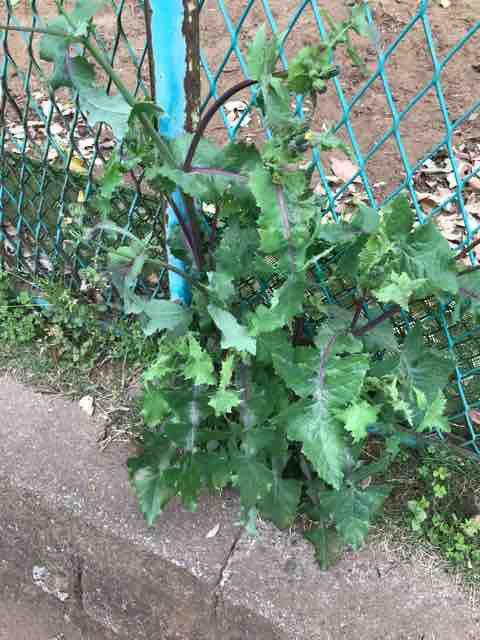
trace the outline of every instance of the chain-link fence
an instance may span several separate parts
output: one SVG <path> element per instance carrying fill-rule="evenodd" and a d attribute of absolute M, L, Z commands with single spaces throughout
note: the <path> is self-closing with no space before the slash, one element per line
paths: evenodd
<path fill-rule="evenodd" d="M 313 157 L 317 171 L 317 191 L 325 196 L 325 215 L 338 219 L 349 202 L 361 200 L 378 209 L 402 191 L 406 191 L 421 223 L 434 216 L 457 252 L 470 245 L 479 233 L 480 200 L 474 190 L 480 191 L 480 133 L 475 128 L 480 105 L 478 53 L 480 36 L 479 16 L 468 14 L 470 3 L 466 0 L 464 15 L 457 6 L 454 15 L 424 0 L 406 15 L 390 14 L 378 6 L 364 6 L 371 29 L 370 41 L 358 44 L 368 67 L 363 72 L 340 61 L 343 72 L 312 118 L 316 126 L 332 125 L 354 152 L 355 165 L 332 157 Z M 67 93 L 48 91 L 38 54 L 38 37 L 10 32 L 0 35 L 1 60 L 0 145 L 0 230 L 4 260 L 14 269 L 50 274 L 60 268 L 72 275 L 91 257 L 74 246 L 65 229 L 74 222 L 75 203 L 86 201 L 95 189 L 95 180 L 115 144 L 106 126 L 91 130 L 77 103 Z M 285 66 L 294 50 L 325 35 L 328 23 L 317 0 L 199 0 L 201 23 L 203 109 L 224 90 L 247 75 L 246 49 L 259 24 L 266 24 L 272 32 L 287 31 L 282 61 Z M 457 323 L 448 304 L 440 309 L 426 301 L 398 323 L 398 331 L 421 319 L 427 340 L 440 349 L 448 349 L 456 359 L 455 377 L 447 390 L 452 421 L 476 450 L 480 431 L 471 411 L 480 406 L 480 330 L 468 316 Z M 97 41 L 135 95 L 151 95 L 149 55 L 144 3 L 134 0 L 112 0 L 110 9 L 98 18 Z M 117 223 L 135 230 L 162 229 L 162 206 L 142 188 L 141 176 L 131 174 L 119 194 L 114 208 Z M 239 136 L 253 141 L 264 133 L 249 109 L 253 94 L 247 92 L 224 107 L 207 135 L 218 141 Z M 6 0 L 3 22 L 36 27 L 45 23 L 55 12 L 53 2 Z M 298 117 L 309 117 L 312 106 L 296 99 Z M 325 290 L 326 296 L 349 297 L 338 282 L 338 290 Z M 338 2 L 326 2 L 335 12 L 340 10 Z M 478 257 L 472 251 L 467 258 L 475 265 Z M 318 278 L 329 265 L 318 265 Z"/>

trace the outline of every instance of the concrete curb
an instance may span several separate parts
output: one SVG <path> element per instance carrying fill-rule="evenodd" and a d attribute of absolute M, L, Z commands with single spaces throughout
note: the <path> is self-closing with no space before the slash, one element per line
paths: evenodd
<path fill-rule="evenodd" d="M 205 498 L 197 514 L 186 513 L 174 504 L 153 529 L 146 528 L 129 487 L 125 467 L 126 448 L 115 446 L 101 454 L 98 449 L 95 424 L 74 404 L 61 399 L 38 395 L 8 378 L 0 378 L 0 597 L 28 598 L 38 606 L 47 602 L 80 627 L 88 640 L 157 640 L 305 640 L 430 638 L 442 639 L 479 638 L 480 628 L 464 597 L 440 571 L 432 572 L 390 559 L 383 551 L 367 549 L 358 554 L 350 554 L 328 574 L 319 572 L 310 547 L 295 534 L 285 534 L 262 524 L 260 536 L 254 539 L 242 534 L 235 525 L 239 508 L 235 496 Z M 220 529 L 214 538 L 205 537 L 218 524 Z"/>

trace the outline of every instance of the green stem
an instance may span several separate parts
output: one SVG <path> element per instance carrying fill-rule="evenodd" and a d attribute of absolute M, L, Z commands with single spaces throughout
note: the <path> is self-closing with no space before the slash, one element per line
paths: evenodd
<path fill-rule="evenodd" d="M 282 185 L 277 184 L 275 187 L 277 204 L 280 213 L 283 230 L 283 235 L 286 242 L 290 263 L 292 273 L 294 274 L 296 270 L 296 261 L 295 248 L 292 239 L 292 235 L 288 211 L 285 199 L 284 189 Z"/>
<path fill-rule="evenodd" d="M 456 256 L 455 260 L 460 260 L 468 256 L 469 253 L 480 244 L 480 238 L 477 238 L 476 240 L 466 247 Z"/>
<path fill-rule="evenodd" d="M 99 231 L 105 231 L 129 238 L 140 245 L 140 246 L 145 252 L 147 249 L 147 245 L 128 230 L 124 229 L 113 223 L 99 223 L 88 234 L 87 239 L 92 240 Z M 147 258 L 147 262 L 151 264 L 156 264 L 179 275 L 188 282 L 208 297 L 209 293 L 208 287 L 198 282 L 187 273 L 181 269 L 178 268 L 159 258 Z"/>
<path fill-rule="evenodd" d="M 362 292 L 362 297 L 358 300 L 356 304 L 355 311 L 350 327 L 350 329 L 352 332 L 355 328 L 361 315 L 362 310 L 367 298 L 365 292 Z"/>
<path fill-rule="evenodd" d="M 155 264 L 161 267 L 166 269 L 180 276 L 193 287 L 194 287 L 199 291 L 206 297 L 208 298 L 210 293 L 207 287 L 196 280 L 192 277 L 186 272 L 180 269 L 161 259 L 155 258 L 147 259 L 146 263 Z"/>
<path fill-rule="evenodd" d="M 90 42 L 88 36 L 82 40 L 85 48 L 96 62 L 105 72 L 129 106 L 133 108 L 138 104 L 134 96 L 129 90 L 119 75 L 113 68 L 105 55 Z M 170 203 L 175 212 L 176 217 L 183 230 L 186 242 L 190 248 L 199 267 L 201 263 L 200 244 L 198 236 L 195 232 L 196 221 L 187 209 L 186 211 L 187 225 L 182 222 L 182 214 Z M 169 147 L 145 113 L 139 112 L 137 116 L 142 126 L 171 166 L 177 169 L 177 164 L 174 156 Z M 62 7 L 57 3 L 59 10 L 70 23 L 70 17 L 64 12 Z M 192 232 L 189 243 L 189 236 L 187 226 Z"/>
<path fill-rule="evenodd" d="M 192 169 L 192 164 L 196 150 L 210 122 L 218 111 L 229 99 L 242 90 L 259 83 L 255 80 L 243 80 L 232 87 L 219 97 L 202 117 L 195 132 L 186 156 L 183 168 L 184 172 L 188 172 Z"/>
<path fill-rule="evenodd" d="M 352 330 L 352 334 L 356 337 L 360 337 L 367 333 L 388 319 L 392 317 L 401 311 L 401 307 L 398 305 L 394 305 L 385 311 L 376 318 L 372 320 L 366 324 L 356 329 Z"/>
<path fill-rule="evenodd" d="M 83 45 L 88 52 L 103 70 L 111 80 L 129 106 L 133 109 L 138 103 L 119 75 L 113 68 L 104 54 L 99 50 L 89 41 L 88 37 L 75 37 L 70 33 L 49 29 L 21 27 L 11 27 L 7 25 L 0 25 L 0 30 L 7 30 L 18 31 L 28 33 L 36 33 L 69 39 L 71 43 L 78 43 Z M 158 132 L 146 114 L 139 112 L 137 116 L 143 128 L 151 138 L 158 149 L 161 153 L 164 160 L 172 167 L 178 168 L 175 158 L 169 146 Z M 76 27 L 72 23 L 67 13 L 59 5 L 59 11 L 73 28 Z M 200 251 L 198 240 L 193 240 L 196 246 L 192 247 L 193 252 L 198 258 Z M 194 222 L 190 215 L 188 215 L 188 222 L 190 227 L 194 228 Z"/>
<path fill-rule="evenodd" d="M 120 77 L 110 64 L 106 57 L 95 46 L 90 43 L 88 39 L 84 38 L 82 42 L 89 53 L 110 78 L 122 96 L 132 109 L 138 104 L 134 96 L 128 89 Z M 158 132 L 146 114 L 139 112 L 137 116 L 140 122 L 157 147 L 167 159 L 169 164 L 176 168 L 177 163 L 169 147 L 162 137 Z"/>
<path fill-rule="evenodd" d="M 93 45 L 85 37 L 84 42 L 85 48 L 113 82 L 122 96 L 129 105 L 134 108 L 137 102 L 120 77 L 110 64 L 106 57 Z M 168 164 L 174 168 L 178 168 L 175 158 L 168 145 L 156 129 L 146 114 L 139 112 L 137 116 L 143 128 L 152 139 L 159 150 L 167 160 Z M 170 203 L 175 211 L 178 220 L 183 229 L 186 239 L 189 237 L 187 229 L 192 230 L 189 246 L 198 265 L 200 268 L 201 262 L 201 256 L 199 236 L 195 232 L 196 222 L 192 213 L 186 207 L 186 225 L 182 224 L 181 213 Z"/>
<path fill-rule="evenodd" d="M 325 346 L 322 351 L 320 360 L 318 384 L 319 389 L 322 389 L 324 384 L 326 373 L 327 366 L 327 362 L 329 358 L 334 345 L 339 336 L 340 335 L 333 335 L 329 340 Z"/>
<path fill-rule="evenodd" d="M 0 31 L 12 31 L 25 33 L 29 33 L 49 35 L 55 37 L 69 38 L 73 43 L 81 41 L 81 38 L 74 36 L 70 33 L 59 31 L 52 30 L 52 29 L 36 27 L 32 28 L 20 26 L 15 26 L 0 24 Z"/>
<path fill-rule="evenodd" d="M 87 37 L 78 37 L 69 32 L 59 31 L 47 28 L 15 26 L 0 24 L 0 31 L 14 31 L 18 32 L 40 34 L 67 39 L 73 44 L 75 43 L 82 44 L 85 48 L 99 65 L 111 79 L 124 99 L 130 107 L 134 108 L 137 104 L 136 99 L 110 64 L 107 58 L 93 45 L 89 41 Z M 169 164 L 176 168 L 177 164 L 171 150 L 145 114 L 141 113 L 136 115 L 144 128 L 151 137 L 157 147 L 167 159 Z M 68 20 L 68 14 L 62 13 Z"/>

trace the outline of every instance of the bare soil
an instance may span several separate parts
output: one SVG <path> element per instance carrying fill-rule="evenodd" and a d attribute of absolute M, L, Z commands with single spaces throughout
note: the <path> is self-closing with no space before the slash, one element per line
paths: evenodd
<path fill-rule="evenodd" d="M 434 62 L 427 46 L 425 28 L 431 28 L 436 55 L 439 61 L 480 18 L 478 0 L 452 0 L 450 8 L 443 8 L 432 2 L 424 23 L 420 19 L 386 61 L 384 80 L 378 79 L 350 111 L 351 132 L 364 155 L 393 124 L 392 107 L 400 113 L 415 95 L 433 78 Z M 399 152 L 400 143 L 411 166 L 445 136 L 446 125 L 439 103 L 439 86 L 432 87 L 407 116 L 400 121 L 398 140 L 391 134 L 367 164 L 367 173 L 371 183 L 386 182 L 381 191 L 385 194 L 405 177 L 405 167 Z M 480 30 L 440 71 L 441 89 L 450 121 L 456 121 L 480 96 L 480 76 L 478 62 L 480 35 Z M 358 47 L 370 71 L 376 68 L 379 53 L 384 52 L 406 26 L 418 8 L 419 0 L 372 0 L 371 5 L 378 33 L 372 35 L 372 41 L 358 40 Z M 211 72 L 215 75 L 231 45 L 231 38 L 226 21 L 230 22 L 230 28 L 236 31 L 247 1 L 225 0 L 226 16 L 223 16 L 214 0 L 206 0 L 202 9 L 201 30 L 201 44 Z M 257 1 L 243 22 L 235 46 L 224 67 L 216 89 L 217 95 L 243 77 L 239 61 L 260 25 L 268 21 L 261 1 Z M 132 62 L 123 36 L 116 40 L 116 18 L 111 10 L 97 18 L 98 31 L 107 47 L 116 46 L 115 65 L 132 89 L 137 85 L 138 71 Z M 126 3 L 119 25 L 137 56 L 141 56 L 146 40 L 142 7 L 134 0 Z M 318 41 L 319 33 L 312 7 L 308 4 L 287 40 L 287 57 L 306 44 Z M 331 88 L 318 109 L 317 124 L 333 125 L 342 115 L 342 109 L 335 91 Z M 365 81 L 364 76 L 340 56 L 342 71 L 340 83 L 347 100 L 353 97 Z M 280 31 L 285 29 L 299 4 L 297 0 L 270 0 L 271 16 Z M 19 34 L 9 34 L 7 52 L 21 70 L 28 70 L 28 50 Z M 454 143 L 459 145 L 464 138 L 480 137 L 480 118 L 471 118 L 454 135 Z M 20 77 L 11 68 L 9 85 L 20 106 L 24 103 L 25 97 Z M 337 18 L 345 17 L 344 3 L 337 0 L 323 0 L 320 4 Z M 30 25 L 31 13 L 25 0 L 19 0 L 15 10 L 19 22 Z M 222 142 L 227 138 L 223 124 L 218 118 L 207 134 L 217 141 Z M 42 0 L 39 11 L 45 21 L 55 15 L 54 0 Z M 257 138 L 259 123 L 254 120 L 240 132 L 242 136 Z M 145 83 L 149 82 L 148 62 L 145 58 L 140 74 Z M 204 72 L 202 86 L 204 97 L 212 93 Z M 383 83 L 388 84 L 394 104 L 388 105 Z M 38 80 L 32 82 L 33 89 L 41 89 Z M 348 134 L 343 128 L 341 134 L 348 140 Z"/>
<path fill-rule="evenodd" d="M 432 78 L 434 66 L 427 44 L 424 24 L 419 20 L 385 63 L 385 80 L 391 92 L 397 112 L 401 112 L 412 99 Z M 480 78 L 477 66 L 480 41 L 480 31 L 453 57 L 439 75 L 450 122 L 456 121 L 480 96 Z M 432 88 L 401 122 L 399 131 L 404 149 L 410 165 L 414 165 L 436 144 L 440 143 L 446 132 L 444 117 L 441 112 L 436 89 Z M 385 52 L 415 14 L 419 5 L 418 0 L 374 0 L 371 5 L 378 32 L 373 42 L 358 39 L 357 46 L 371 73 L 377 68 L 379 52 Z M 391 128 L 393 123 L 392 110 L 387 101 L 382 81 L 378 78 L 349 114 L 353 134 L 363 155 Z M 437 57 L 439 61 L 480 18 L 480 9 L 476 0 L 453 0 L 448 10 L 432 4 L 425 22 L 425 26 L 430 25 Z M 384 192 L 397 185 L 404 176 L 405 169 L 400 156 L 398 143 L 392 134 L 367 164 L 367 173 L 371 183 L 386 182 Z M 223 18 L 213 2 L 207 3 L 203 14 L 202 44 L 208 60 L 214 70 L 218 67 L 231 40 Z M 266 17 L 259 1 L 244 23 L 238 39 L 238 50 L 232 54 L 219 84 L 219 93 L 238 78 L 238 62 L 237 51 L 244 55 L 249 43 Z M 301 47 L 319 40 L 318 29 L 312 9 L 309 4 L 288 38 L 287 55 L 296 51 Z M 347 101 L 354 96 L 365 81 L 361 73 L 340 55 L 339 60 L 342 69 L 340 83 Z M 342 116 L 342 107 L 332 87 L 319 106 L 318 124 L 334 125 Z M 280 31 L 286 29 L 298 4 L 298 0 L 270 0 L 273 16 Z M 467 123 L 453 142 L 460 144 L 463 136 L 480 135 L 480 118 Z M 323 0 L 319 4 L 339 19 L 345 17 L 343 3 L 336 0 Z M 237 24 L 246 3 L 233 0 L 226 3 L 233 24 Z M 349 141 L 346 131 L 342 128 L 342 135 Z"/>

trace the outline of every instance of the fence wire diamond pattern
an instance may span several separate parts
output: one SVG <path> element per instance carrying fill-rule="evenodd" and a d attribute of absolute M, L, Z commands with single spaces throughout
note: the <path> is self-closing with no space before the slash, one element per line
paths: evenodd
<path fill-rule="evenodd" d="M 353 189 L 362 191 L 368 204 L 376 209 L 392 200 L 400 191 L 407 191 L 420 223 L 455 209 L 465 230 L 460 244 L 454 247 L 459 252 L 479 235 L 480 227 L 468 212 L 467 187 L 480 173 L 480 163 L 465 171 L 458 158 L 456 137 L 480 110 L 480 98 L 471 87 L 472 100 L 466 106 L 456 104 L 454 117 L 444 78 L 461 60 L 465 48 L 480 44 L 480 20 L 475 21 L 449 50 L 438 49 L 428 0 L 421 0 L 418 9 L 391 42 L 384 45 L 375 25 L 373 13 L 366 2 L 365 9 L 371 28 L 371 48 L 375 61 L 368 75 L 355 83 L 355 91 L 347 91 L 341 78 L 335 78 L 335 131 L 351 146 L 357 169 L 339 185 L 333 186 L 325 162 L 315 155 L 318 187 L 325 195 L 325 214 L 337 219 L 343 210 L 342 201 Z M 63 229 L 72 202 L 88 197 L 95 189 L 95 178 L 114 144 L 103 126 L 91 131 L 76 102 L 71 103 L 62 95 L 48 95 L 34 36 L 8 33 L 0 36 L 1 63 L 0 134 L 0 239 L 14 269 L 37 272 L 53 271 L 57 263 L 68 264 L 72 275 L 89 257 L 80 253 L 66 259 Z M 308 25 L 308 32 L 324 37 L 328 24 L 317 0 L 287 0 L 279 15 L 274 0 L 198 0 L 201 13 L 203 109 L 234 80 L 249 76 L 244 52 L 253 27 L 265 22 L 274 34 L 279 31 L 279 23 L 287 35 L 281 61 L 286 68 L 296 35 Z M 447 349 L 456 357 L 456 372 L 448 390 L 451 418 L 474 449 L 480 454 L 480 430 L 472 419 L 472 410 L 480 406 L 480 328 L 468 317 L 457 323 L 448 304 L 435 309 L 425 300 L 412 315 L 398 323 L 399 333 L 416 320 L 422 321 L 427 341 L 441 349 Z M 143 2 L 111 0 L 110 24 L 116 25 L 113 33 L 99 29 L 98 42 L 108 54 L 113 65 L 125 72 L 136 95 L 150 95 L 149 47 L 145 30 Z M 131 179 L 118 196 L 116 222 L 132 229 L 161 226 L 162 206 L 148 196 L 139 180 Z M 415 45 L 431 69 L 426 81 L 400 105 L 395 94 L 395 56 L 399 56 L 415 31 Z M 440 156 L 449 163 L 453 186 L 434 207 L 425 208 L 415 182 L 427 162 Z M 426 145 L 420 157 L 412 159 L 405 133 L 406 123 L 413 128 L 427 98 L 435 103 L 436 118 L 443 128 L 442 136 Z M 360 135 L 354 115 L 369 96 L 381 96 L 386 110 L 381 129 L 367 145 Z M 47 18 L 42 3 L 31 0 L 27 13 L 11 0 L 6 0 L 6 21 L 10 24 L 41 26 Z M 392 163 L 383 168 L 399 180 L 380 191 L 371 165 L 388 146 Z M 250 115 L 246 107 L 233 121 L 229 109 L 222 109 L 223 129 L 231 139 L 249 132 L 245 125 Z M 308 108 L 298 97 L 296 106 L 299 117 L 306 116 Z M 339 299 L 346 292 L 325 290 L 325 294 Z M 216 42 L 214 52 L 208 38 L 214 29 Z M 253 92 L 246 96 L 247 107 L 252 102 Z M 469 259 L 473 265 L 478 260 L 472 251 Z"/>

